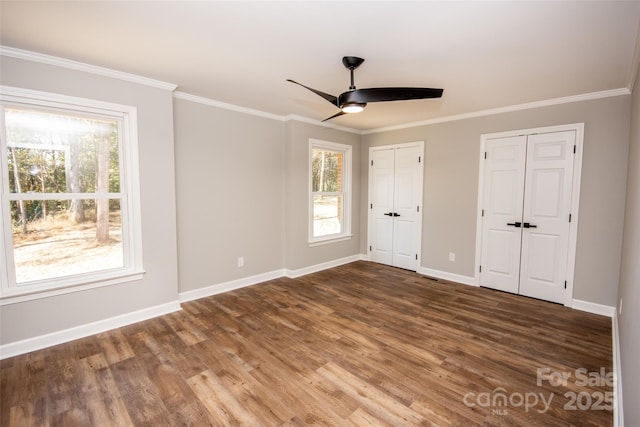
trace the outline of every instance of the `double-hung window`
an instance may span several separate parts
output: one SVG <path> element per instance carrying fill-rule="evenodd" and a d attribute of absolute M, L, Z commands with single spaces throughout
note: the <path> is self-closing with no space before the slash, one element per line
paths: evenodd
<path fill-rule="evenodd" d="M 133 107 L 0 86 L 0 151 L 2 231 L 0 266 L 0 302 L 4 304 L 136 279 L 142 275 L 140 220 L 138 193 L 136 111 Z"/>
<path fill-rule="evenodd" d="M 311 139 L 310 144 L 310 206 L 309 241 L 312 245 L 350 238 L 351 234 L 351 160 L 352 146 Z"/>

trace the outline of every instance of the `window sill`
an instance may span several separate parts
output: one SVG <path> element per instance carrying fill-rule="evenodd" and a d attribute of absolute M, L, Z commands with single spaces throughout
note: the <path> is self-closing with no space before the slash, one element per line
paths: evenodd
<path fill-rule="evenodd" d="M 17 286 L 13 288 L 3 290 L 0 296 L 0 306 L 13 304 L 77 292 L 139 280 L 143 278 L 145 271 L 141 269 L 133 271 L 121 271 L 116 273 L 106 274 L 101 276 L 85 277 L 78 277 L 64 285 L 53 286 Z"/>
<path fill-rule="evenodd" d="M 345 241 L 350 240 L 352 236 L 351 234 L 346 234 L 348 235 L 341 235 L 327 238 L 310 240 L 308 243 L 309 247 L 313 247 L 323 245 Z"/>

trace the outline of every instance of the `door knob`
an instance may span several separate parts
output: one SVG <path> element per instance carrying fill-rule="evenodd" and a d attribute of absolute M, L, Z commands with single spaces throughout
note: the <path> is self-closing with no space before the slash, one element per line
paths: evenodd
<path fill-rule="evenodd" d="M 526 221 L 523 225 L 524 228 L 537 228 L 537 225 L 534 225 L 527 222 Z"/>
<path fill-rule="evenodd" d="M 393 215 L 394 217 L 398 217 L 401 215 L 399 214 L 394 212 Z"/>
<path fill-rule="evenodd" d="M 382 215 L 389 216 L 393 216 L 393 213 L 389 212 L 390 213 L 385 213 Z"/>
<path fill-rule="evenodd" d="M 520 228 L 522 224 L 521 222 L 516 222 L 512 223 L 507 223 L 508 226 L 513 226 L 517 228 Z"/>

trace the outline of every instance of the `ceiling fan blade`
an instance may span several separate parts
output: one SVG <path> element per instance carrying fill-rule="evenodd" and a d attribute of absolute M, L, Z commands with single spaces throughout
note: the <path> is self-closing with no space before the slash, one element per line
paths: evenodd
<path fill-rule="evenodd" d="M 420 99 L 435 98 L 440 98 L 443 93 L 443 89 L 425 88 L 401 87 L 392 87 L 388 88 L 375 88 L 357 89 L 342 93 L 339 97 L 339 105 L 343 105 L 348 102 L 362 103 Z"/>
<path fill-rule="evenodd" d="M 322 122 L 324 122 L 339 116 L 346 114 L 346 113 L 341 110 L 342 111 L 340 111 L 332 116 L 326 119 L 322 120 Z"/>
<path fill-rule="evenodd" d="M 312 92 L 322 97 L 331 103 L 335 106 L 338 106 L 338 99 L 337 97 L 323 92 L 312 88 L 297 82 L 290 79 L 287 79 L 287 81 L 298 85 L 303 87 Z"/>

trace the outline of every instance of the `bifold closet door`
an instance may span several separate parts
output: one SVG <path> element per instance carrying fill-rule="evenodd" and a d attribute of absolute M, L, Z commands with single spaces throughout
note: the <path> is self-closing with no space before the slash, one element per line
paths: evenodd
<path fill-rule="evenodd" d="M 374 150 L 371 155 L 370 188 L 370 229 L 369 233 L 370 259 L 376 262 L 416 271 L 420 237 L 419 217 L 422 194 L 422 178 L 421 147 L 412 147 Z"/>
<path fill-rule="evenodd" d="M 486 142 L 486 153 L 483 196 L 484 205 L 482 233 L 480 285 L 558 303 L 564 302 L 568 260 L 570 211 L 574 161 L 575 131 L 569 131 L 492 139 Z"/>

